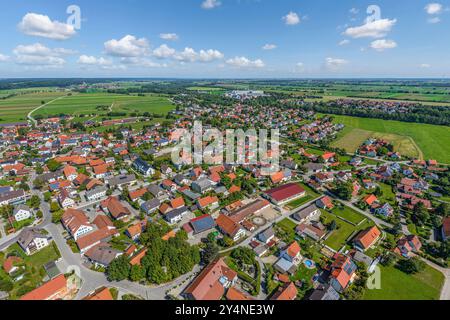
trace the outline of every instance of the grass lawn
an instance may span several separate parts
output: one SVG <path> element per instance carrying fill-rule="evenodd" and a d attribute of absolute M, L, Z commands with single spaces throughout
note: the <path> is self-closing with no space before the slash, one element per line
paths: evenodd
<path fill-rule="evenodd" d="M 312 200 L 314 198 L 308 194 L 306 196 L 302 197 L 291 202 L 286 205 L 290 210 L 291 210 L 295 209 L 299 207 L 305 203 Z"/>
<path fill-rule="evenodd" d="M 280 228 L 288 235 L 289 241 L 293 241 L 294 240 L 296 235 L 295 230 L 297 224 L 291 220 L 287 218 L 285 218 L 276 225 Z"/>
<path fill-rule="evenodd" d="M 393 267 L 388 267 L 380 266 L 381 270 L 381 290 L 366 290 L 364 297 L 364 300 L 439 300 L 441 290 L 444 280 L 444 276 L 443 274 L 427 265 L 424 271 L 414 275 L 409 275 Z"/>
<path fill-rule="evenodd" d="M 335 207 L 332 211 L 332 213 L 347 220 L 356 225 L 363 221 L 366 217 L 358 212 L 346 206 L 342 206 L 344 207 Z"/>
<path fill-rule="evenodd" d="M 352 234 L 364 229 L 368 228 L 374 225 L 374 223 L 368 220 L 358 226 L 355 226 L 340 219 L 332 214 L 328 213 L 329 212 L 322 211 L 322 216 L 325 217 L 325 224 L 329 223 L 333 220 L 335 220 L 337 225 L 337 229 L 333 231 L 327 238 L 324 242 L 324 244 L 337 251 L 347 244 L 347 241 Z"/>
<path fill-rule="evenodd" d="M 447 142 L 450 135 L 450 127 L 416 123 L 411 123 L 395 121 L 354 117 L 346 116 L 334 115 L 335 123 L 341 123 L 350 128 L 370 131 L 376 133 L 395 135 L 410 138 L 413 144 L 417 145 L 417 149 L 421 151 L 425 159 L 435 159 L 442 163 L 450 163 L 450 144 Z M 351 145 L 352 151 L 354 151 L 354 145 Z M 336 144 L 342 143 L 339 139 Z M 405 149 L 405 146 L 399 146 Z M 346 139 L 345 135 L 342 139 Z M 354 135 L 355 139 L 357 135 Z"/>
<path fill-rule="evenodd" d="M 23 275 L 23 278 L 13 283 L 14 285 L 13 289 L 10 293 L 10 299 L 14 300 L 19 298 L 23 295 L 41 285 L 46 274 L 43 266 L 49 262 L 54 261 L 59 259 L 60 255 L 56 248 L 52 244 L 31 256 L 27 256 L 17 243 L 11 246 L 7 249 L 7 253 L 16 255 L 22 258 L 24 262 L 23 268 L 14 275 L 16 279 L 19 275 Z M 0 274 L 0 278 L 9 278 L 9 276 L 5 274 Z"/>

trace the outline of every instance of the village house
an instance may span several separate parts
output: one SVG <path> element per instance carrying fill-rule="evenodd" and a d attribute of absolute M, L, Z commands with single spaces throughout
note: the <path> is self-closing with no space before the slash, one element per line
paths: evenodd
<path fill-rule="evenodd" d="M 370 228 L 362 231 L 357 235 L 353 241 L 354 244 L 356 249 L 364 252 L 374 245 L 379 239 L 381 235 L 381 233 L 379 229 L 375 226 L 374 226 Z"/>
<path fill-rule="evenodd" d="M 83 211 L 79 210 L 71 209 L 67 209 L 63 215 L 61 219 L 62 224 L 67 231 L 69 232 L 72 237 L 76 240 L 80 237 L 94 230 L 94 228 L 90 222 L 88 218 Z"/>
<path fill-rule="evenodd" d="M 32 210 L 27 206 L 23 204 L 19 204 L 21 205 L 16 206 L 13 211 L 14 220 L 18 222 L 23 221 L 29 219 L 33 216 Z"/>
<path fill-rule="evenodd" d="M 17 241 L 20 247 L 24 250 L 27 255 L 32 255 L 37 252 L 48 246 L 51 238 L 44 234 L 41 230 L 37 229 L 29 228 L 25 228 L 20 234 Z"/>
<path fill-rule="evenodd" d="M 246 236 L 245 230 L 241 227 L 239 223 L 237 223 L 227 216 L 222 214 L 220 214 L 216 220 L 216 223 L 221 232 L 232 239 L 235 242 Z"/>
<path fill-rule="evenodd" d="M 237 273 L 227 266 L 223 258 L 218 258 L 203 269 L 190 285 L 184 290 L 183 294 L 187 299 L 194 300 L 220 300 L 224 295 L 227 289 L 233 286 L 237 280 Z"/>

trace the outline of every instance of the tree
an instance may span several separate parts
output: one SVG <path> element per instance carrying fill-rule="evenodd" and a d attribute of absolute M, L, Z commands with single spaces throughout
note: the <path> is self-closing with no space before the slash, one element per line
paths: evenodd
<path fill-rule="evenodd" d="M 61 166 L 61 163 L 57 162 L 55 159 L 51 159 L 47 162 L 47 166 L 50 171 L 54 172 L 58 170 Z"/>
<path fill-rule="evenodd" d="M 33 185 L 35 189 L 41 189 L 44 185 L 44 181 L 40 178 L 36 178 L 33 182 Z"/>
<path fill-rule="evenodd" d="M 61 209 L 58 203 L 54 201 L 52 203 L 51 201 L 50 207 L 50 211 L 53 213 L 59 211 Z"/>
<path fill-rule="evenodd" d="M 39 208 L 39 207 L 41 203 L 41 201 L 39 197 L 40 196 L 34 195 L 30 198 L 30 206 L 35 209 Z"/>
<path fill-rule="evenodd" d="M 107 274 L 109 282 L 110 281 L 121 281 L 127 279 L 130 275 L 131 267 L 126 256 L 122 255 L 111 262 L 107 270 Z"/>
<path fill-rule="evenodd" d="M 203 261 L 207 264 L 211 263 L 217 257 L 219 253 L 219 249 L 218 247 L 215 243 L 211 242 L 208 241 L 202 255 L 203 259 Z"/>
<path fill-rule="evenodd" d="M 231 257 L 234 258 L 241 267 L 244 265 L 250 265 L 255 263 L 255 255 L 254 251 L 247 247 L 239 247 L 235 249 L 231 252 Z"/>
<path fill-rule="evenodd" d="M 130 276 L 130 280 L 137 282 L 145 278 L 145 269 L 138 265 L 134 265 L 131 267 Z"/>
<path fill-rule="evenodd" d="M 420 202 L 416 204 L 413 210 L 412 218 L 414 222 L 422 226 L 428 222 L 430 218 L 430 215 L 428 211 L 422 202 Z"/>
<path fill-rule="evenodd" d="M 447 217 L 450 213 L 450 204 L 446 203 L 442 203 L 436 208 L 435 213 L 443 217 Z"/>
<path fill-rule="evenodd" d="M 353 191 L 353 185 L 350 183 L 338 183 L 336 187 L 335 192 L 338 197 L 345 200 L 351 200 Z"/>
<path fill-rule="evenodd" d="M 415 257 L 411 259 L 406 259 L 400 260 L 397 264 L 397 268 L 404 272 L 408 274 L 414 274 L 423 271 L 425 268 L 425 262 L 424 262 L 418 258 Z"/>

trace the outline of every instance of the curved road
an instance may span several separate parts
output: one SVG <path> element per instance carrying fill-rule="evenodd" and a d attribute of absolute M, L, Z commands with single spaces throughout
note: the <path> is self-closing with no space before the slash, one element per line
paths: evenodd
<path fill-rule="evenodd" d="M 65 95 L 63 96 L 61 96 L 42 105 L 34 109 L 28 113 L 27 118 L 31 121 L 32 121 L 35 126 L 37 125 L 37 121 L 32 117 L 32 114 L 42 108 L 52 103 L 65 97 L 66 97 Z"/>

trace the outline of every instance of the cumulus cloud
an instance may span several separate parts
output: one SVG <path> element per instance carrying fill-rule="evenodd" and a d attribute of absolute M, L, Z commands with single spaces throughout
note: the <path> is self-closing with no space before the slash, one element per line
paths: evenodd
<path fill-rule="evenodd" d="M 176 50 L 172 48 L 171 48 L 165 44 L 162 45 L 154 50 L 153 51 L 153 56 L 154 56 L 159 59 L 161 59 L 173 57 L 176 52 Z"/>
<path fill-rule="evenodd" d="M 127 35 L 119 40 L 113 39 L 108 41 L 104 43 L 106 53 L 112 56 L 121 57 L 137 57 L 147 55 L 149 51 L 150 46 L 148 40 L 145 38 L 141 38 L 139 39 L 132 35 Z"/>
<path fill-rule="evenodd" d="M 63 48 L 49 48 L 39 43 L 36 43 L 31 45 L 18 45 L 13 51 L 15 57 L 14 61 L 19 64 L 37 66 L 61 66 L 65 64 L 66 60 L 62 57 L 75 53 L 75 51 Z"/>
<path fill-rule="evenodd" d="M 208 10 L 213 9 L 221 5 L 221 2 L 218 0 L 204 0 L 201 5 L 202 8 Z"/>
<path fill-rule="evenodd" d="M 223 59 L 224 57 L 223 53 L 217 50 L 211 49 L 205 50 L 201 50 L 197 53 L 193 48 L 187 47 L 183 50 L 184 51 L 175 54 L 175 59 L 182 62 L 210 62 L 216 60 Z"/>
<path fill-rule="evenodd" d="M 296 25 L 300 23 L 300 18 L 297 13 L 290 11 L 287 15 L 282 18 L 285 22 L 286 25 Z"/>
<path fill-rule="evenodd" d="M 376 40 L 371 43 L 370 47 L 375 50 L 380 52 L 385 50 L 388 49 L 392 49 L 397 47 L 397 43 L 396 42 L 392 40 L 380 39 L 381 40 Z"/>
<path fill-rule="evenodd" d="M 424 68 L 424 69 L 432 67 L 430 66 L 432 65 L 425 63 L 424 63 L 420 65 L 420 68 Z"/>
<path fill-rule="evenodd" d="M 18 26 L 23 33 L 27 35 L 42 37 L 55 40 L 66 40 L 74 36 L 76 32 L 73 26 L 57 21 L 52 21 L 48 16 L 34 13 L 27 13 L 22 19 Z"/>
<path fill-rule="evenodd" d="M 265 64 L 261 59 L 251 60 L 247 58 L 242 56 L 243 57 L 237 57 L 230 59 L 229 59 L 225 62 L 229 65 L 240 68 L 261 68 L 265 67 Z"/>
<path fill-rule="evenodd" d="M 179 36 L 177 34 L 173 33 L 162 33 L 161 35 L 160 33 L 160 38 L 164 40 L 173 41 L 175 41 L 179 39 Z"/>
<path fill-rule="evenodd" d="M 343 46 L 349 44 L 350 42 L 350 40 L 346 39 L 343 40 L 338 43 L 339 46 Z"/>
<path fill-rule="evenodd" d="M 438 3 L 430 3 L 426 5 L 424 9 L 425 9 L 426 13 L 430 15 L 434 15 L 442 13 L 443 9 L 443 8 L 442 4 Z"/>
<path fill-rule="evenodd" d="M 102 57 L 98 58 L 94 57 L 96 56 L 81 55 L 78 60 L 77 63 L 83 65 L 89 65 L 93 66 L 95 65 L 103 67 L 108 67 L 113 65 L 113 64 L 112 60 L 106 59 Z"/>
<path fill-rule="evenodd" d="M 266 44 L 261 48 L 264 50 L 272 50 L 277 48 L 278 47 L 274 44 Z"/>
<path fill-rule="evenodd" d="M 352 14 L 355 15 L 359 13 L 359 10 L 356 8 L 352 8 L 348 11 Z"/>
<path fill-rule="evenodd" d="M 396 24 L 397 20 L 395 19 L 389 20 L 391 19 L 381 19 L 379 20 L 370 21 L 360 26 L 347 28 L 344 33 L 344 35 L 349 36 L 353 38 L 364 38 L 362 37 L 380 38 L 386 36 L 391 30 L 394 25 Z"/>
<path fill-rule="evenodd" d="M 347 65 L 349 63 L 346 59 L 328 57 L 325 61 L 325 64 L 328 69 L 334 71 L 338 70 L 343 66 Z"/>

